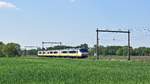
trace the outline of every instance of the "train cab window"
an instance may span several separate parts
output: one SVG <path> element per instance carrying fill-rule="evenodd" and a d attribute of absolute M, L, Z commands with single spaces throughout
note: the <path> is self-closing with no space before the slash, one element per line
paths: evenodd
<path fill-rule="evenodd" d="M 77 53 L 77 51 L 69 51 L 69 53 Z"/>
<path fill-rule="evenodd" d="M 80 49 L 80 52 L 88 52 L 88 50 L 86 49 Z"/>
<path fill-rule="evenodd" d="M 67 51 L 62 51 L 62 53 L 67 53 Z"/>

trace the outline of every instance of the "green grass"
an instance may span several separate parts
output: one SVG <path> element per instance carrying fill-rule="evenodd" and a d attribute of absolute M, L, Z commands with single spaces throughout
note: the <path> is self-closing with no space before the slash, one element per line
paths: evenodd
<path fill-rule="evenodd" d="M 36 59 L 28 58 L 0 58 L 0 84 L 149 84 L 150 82 L 150 62 L 138 62 L 118 61 L 96 61 L 88 60 L 70 59 L 58 59 L 46 58 L 48 59 L 42 58 L 34 58 Z"/>

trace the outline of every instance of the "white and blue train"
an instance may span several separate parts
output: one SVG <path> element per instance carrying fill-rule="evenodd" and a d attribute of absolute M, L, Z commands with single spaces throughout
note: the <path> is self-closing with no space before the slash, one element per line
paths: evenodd
<path fill-rule="evenodd" d="M 38 56 L 41 57 L 63 57 L 76 58 L 84 58 L 88 57 L 88 50 L 86 49 L 65 49 L 63 50 L 44 50 L 38 51 Z"/>

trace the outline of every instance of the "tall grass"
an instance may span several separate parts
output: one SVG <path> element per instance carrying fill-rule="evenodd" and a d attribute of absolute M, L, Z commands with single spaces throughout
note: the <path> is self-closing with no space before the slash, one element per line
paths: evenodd
<path fill-rule="evenodd" d="M 117 61 L 93 61 L 87 60 L 67 59 L 56 59 L 46 58 L 48 59 L 42 58 L 33 59 L 29 58 L 0 58 L 0 84 L 149 84 L 150 82 L 150 63 L 146 62 L 135 62 L 121 61 L 123 62 Z"/>

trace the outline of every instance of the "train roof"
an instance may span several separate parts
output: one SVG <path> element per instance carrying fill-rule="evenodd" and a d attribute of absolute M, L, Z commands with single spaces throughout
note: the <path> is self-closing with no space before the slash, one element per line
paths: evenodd
<path fill-rule="evenodd" d="M 72 48 L 74 49 L 64 49 L 52 50 L 39 50 L 42 51 L 77 51 L 81 49 L 76 49 Z"/>

